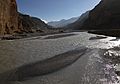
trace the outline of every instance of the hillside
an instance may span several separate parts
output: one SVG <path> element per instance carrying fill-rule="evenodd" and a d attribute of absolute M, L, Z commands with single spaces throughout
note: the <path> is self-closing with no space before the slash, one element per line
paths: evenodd
<path fill-rule="evenodd" d="M 40 19 L 36 17 L 34 17 L 27 15 L 19 13 L 19 22 L 23 23 L 22 24 L 23 32 L 29 33 L 30 32 L 45 32 L 50 28 L 52 27 L 50 26 L 49 26 L 44 22 Z"/>
<path fill-rule="evenodd" d="M 91 29 L 89 30 L 94 29 L 100 29 L 98 30 L 105 29 L 120 29 L 120 0 L 101 0 L 101 1 L 94 9 L 90 11 L 89 17 L 85 22 L 82 28 L 85 29 Z"/>

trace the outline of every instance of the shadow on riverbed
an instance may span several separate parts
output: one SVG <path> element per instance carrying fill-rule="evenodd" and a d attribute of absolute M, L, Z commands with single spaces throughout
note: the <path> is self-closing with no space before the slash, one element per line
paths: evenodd
<path fill-rule="evenodd" d="M 31 78 L 37 76 L 45 75 L 56 71 L 61 69 L 71 64 L 77 60 L 81 56 L 86 52 L 87 48 L 83 47 L 79 47 L 81 48 L 78 48 L 74 50 L 70 51 L 57 55 L 52 58 L 47 59 L 39 62 L 28 64 L 17 68 L 13 70 L 11 70 L 7 72 L 0 74 L 0 83 L 6 81 L 6 82 L 9 81 L 23 81 Z"/>
<path fill-rule="evenodd" d="M 63 34 L 59 35 L 49 36 L 45 38 L 43 39 L 54 39 L 66 37 L 71 36 L 78 35 L 76 34 Z"/>
<path fill-rule="evenodd" d="M 93 37 L 89 38 L 89 40 L 93 40 L 104 39 L 108 37 L 103 36 L 95 36 L 97 37 Z"/>

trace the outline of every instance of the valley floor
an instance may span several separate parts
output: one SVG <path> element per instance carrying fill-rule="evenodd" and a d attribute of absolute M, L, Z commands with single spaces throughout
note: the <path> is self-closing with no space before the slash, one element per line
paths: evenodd
<path fill-rule="evenodd" d="M 72 32 L 70 33 L 66 33 L 49 35 L 27 38 L 15 40 L 1 40 L 0 43 L 0 84 L 119 84 L 120 82 L 119 76 L 118 76 L 120 72 L 119 67 L 119 63 L 120 53 L 119 48 L 120 50 L 120 42 L 119 38 L 114 37 L 100 36 L 92 34 L 89 34 L 85 32 Z"/>

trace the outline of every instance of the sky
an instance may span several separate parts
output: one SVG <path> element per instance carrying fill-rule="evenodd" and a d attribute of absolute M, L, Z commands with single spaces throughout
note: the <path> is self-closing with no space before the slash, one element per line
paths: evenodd
<path fill-rule="evenodd" d="M 68 19 L 72 17 L 76 17 L 81 15 L 83 13 L 94 8 L 100 1 L 101 0 L 17 0 L 18 8 L 19 12 L 26 14 L 28 14 L 32 16 L 37 17 L 44 20 L 48 22 L 51 21 L 57 21 L 63 19 Z"/>

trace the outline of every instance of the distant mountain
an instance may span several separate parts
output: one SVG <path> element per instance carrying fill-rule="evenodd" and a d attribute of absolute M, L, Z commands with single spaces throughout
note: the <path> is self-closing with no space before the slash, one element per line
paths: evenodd
<path fill-rule="evenodd" d="M 59 21 L 55 21 L 49 22 L 47 24 L 56 28 L 59 27 L 63 27 L 76 21 L 80 18 L 78 17 L 75 17 L 71 18 L 67 20 L 63 19 Z"/>
<path fill-rule="evenodd" d="M 107 29 L 105 30 L 110 29 L 120 29 L 120 0 L 101 0 L 101 1 L 94 9 L 90 11 L 89 17 L 85 22 L 82 28 L 83 29 L 88 29 L 92 30 L 90 29 L 95 29 L 95 30 L 97 29 L 102 30 Z"/>
<path fill-rule="evenodd" d="M 78 20 L 72 23 L 67 25 L 67 26 L 64 27 L 66 28 L 76 30 L 76 29 L 80 29 L 83 24 L 85 21 L 89 16 L 89 11 L 88 11 L 84 13 L 79 17 L 79 19 Z"/>

